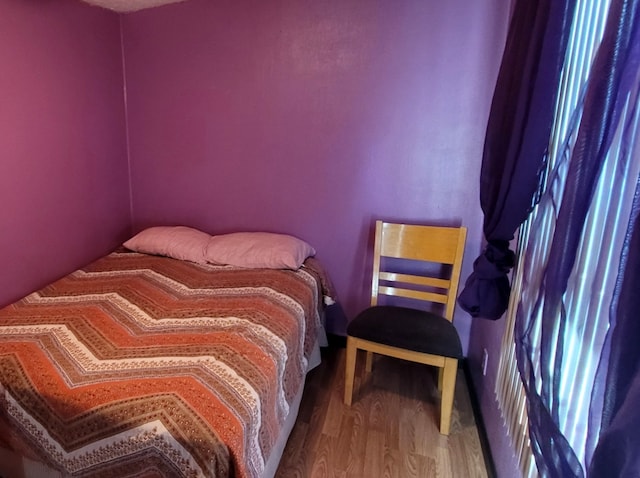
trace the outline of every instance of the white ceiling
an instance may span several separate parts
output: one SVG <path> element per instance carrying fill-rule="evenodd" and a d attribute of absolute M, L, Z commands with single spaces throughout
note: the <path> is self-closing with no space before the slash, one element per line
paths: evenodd
<path fill-rule="evenodd" d="M 85 2 L 118 12 L 126 13 L 148 8 L 156 7 L 172 3 L 176 3 L 185 0 L 84 0 Z"/>

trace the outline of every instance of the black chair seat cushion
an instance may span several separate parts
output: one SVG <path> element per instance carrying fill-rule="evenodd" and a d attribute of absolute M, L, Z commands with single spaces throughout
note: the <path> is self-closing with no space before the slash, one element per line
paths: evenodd
<path fill-rule="evenodd" d="M 427 311 L 395 306 L 373 306 L 363 311 L 350 322 L 347 328 L 347 335 L 378 343 L 410 350 L 459 359 L 463 358 L 461 342 L 457 332 L 453 324 L 445 318 Z"/>

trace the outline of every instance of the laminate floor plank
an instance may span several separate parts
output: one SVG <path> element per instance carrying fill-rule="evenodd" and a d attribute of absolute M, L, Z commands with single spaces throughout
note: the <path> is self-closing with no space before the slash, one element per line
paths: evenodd
<path fill-rule="evenodd" d="M 439 398 L 435 368 L 382 356 L 374 356 L 373 373 L 367 374 L 364 369 L 364 354 L 359 353 L 355 375 L 353 402 L 351 408 L 343 404 L 345 356 L 345 349 L 330 347 L 323 350 L 323 363 L 309 374 L 297 422 L 288 441 L 276 478 L 447 478 L 452 477 L 487 478 L 488 476 L 466 382 L 462 372 L 458 372 L 451 431 L 448 437 L 439 434 Z"/>

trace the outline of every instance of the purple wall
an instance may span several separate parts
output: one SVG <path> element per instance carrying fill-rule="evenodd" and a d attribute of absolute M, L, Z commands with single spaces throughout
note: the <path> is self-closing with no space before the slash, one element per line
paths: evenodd
<path fill-rule="evenodd" d="M 369 289 L 367 253 L 375 218 L 466 224 L 470 228 L 465 276 L 480 249 L 481 217 L 478 202 L 478 179 L 485 126 L 502 47 L 508 7 L 508 0 L 427 2 L 420 0 L 321 0 L 225 1 L 193 0 L 123 16 L 131 153 L 134 228 L 138 229 L 155 224 L 187 223 L 213 233 L 240 230 L 264 230 L 293 233 L 312 243 L 330 272 L 349 317 L 368 303 Z M 466 345 L 470 324 L 469 317 L 460 313 L 455 321 Z"/>
<path fill-rule="evenodd" d="M 372 223 L 375 218 L 462 223 L 469 227 L 465 278 L 481 246 L 481 214 L 478 204 L 478 179 L 484 131 L 506 29 L 510 0 L 427 2 L 423 0 L 251 0 L 223 1 L 197 0 L 122 16 L 72 0 L 41 1 L 5 0 L 0 4 L 0 50 L 2 105 L 0 109 L 0 253 L 0 304 L 8 303 L 111 249 L 131 233 L 131 211 L 135 230 L 154 224 L 190 224 L 211 232 L 260 229 L 293 233 L 313 243 L 332 276 L 349 317 L 367 304 Z M 493 393 L 503 322 L 472 321 L 461 312 L 456 318 L 468 356 L 499 476 L 517 476 Z M 131 167 L 130 179 L 125 135 L 120 22 L 124 41 Z M 487 377 L 481 374 L 479 365 L 483 347 L 491 352 Z M 130 208 L 129 179 L 133 196 Z"/>
<path fill-rule="evenodd" d="M 0 110 L 0 261 L 0 304 L 8 303 L 102 254 L 130 232 L 128 179 L 124 119 L 119 17 L 105 10 L 93 8 L 74 0 L 45 1 L 3 0 L 0 4 L 0 89 L 2 100 Z"/>
<path fill-rule="evenodd" d="M 506 320 L 503 318 L 498 321 L 491 321 L 480 319 L 474 320 L 471 331 L 471 338 L 467 357 L 472 377 L 473 386 L 478 398 L 484 423 L 490 443 L 492 454 L 498 477 L 514 477 L 521 476 L 513 450 L 510 444 L 503 418 L 496 402 L 495 387 L 499 361 L 499 353 Z M 485 347 L 488 352 L 487 373 L 483 376 L 481 366 L 482 354 Z"/>

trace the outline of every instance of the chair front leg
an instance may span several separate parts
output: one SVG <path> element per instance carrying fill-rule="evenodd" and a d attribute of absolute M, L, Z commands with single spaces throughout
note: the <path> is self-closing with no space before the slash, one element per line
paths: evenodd
<path fill-rule="evenodd" d="M 444 435 L 449 435 L 453 406 L 457 372 L 458 360 L 451 358 L 446 358 L 444 367 L 441 369 L 442 381 L 441 404 L 440 433 Z"/>
<path fill-rule="evenodd" d="M 345 379 L 344 402 L 345 404 L 350 406 L 352 402 L 352 398 L 354 381 L 357 350 L 354 339 L 350 337 L 347 337 L 346 359 L 345 374 Z"/>

